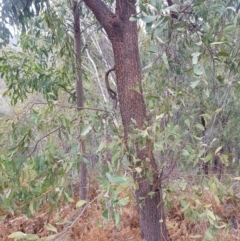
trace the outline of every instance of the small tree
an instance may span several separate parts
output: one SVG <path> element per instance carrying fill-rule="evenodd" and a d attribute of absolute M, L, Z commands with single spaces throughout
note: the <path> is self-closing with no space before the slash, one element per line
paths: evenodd
<path fill-rule="evenodd" d="M 129 144 L 132 145 L 135 140 L 129 140 L 129 136 L 132 132 L 132 127 L 142 130 L 144 129 L 144 124 L 147 119 L 146 110 L 144 102 L 141 78 L 141 69 L 138 45 L 138 40 L 137 23 L 129 21 L 130 17 L 136 14 L 136 0 L 117 0 L 115 13 L 112 12 L 102 0 L 84 0 L 85 4 L 89 7 L 106 32 L 112 44 L 114 54 L 116 79 L 117 85 L 117 94 L 119 102 L 121 115 L 124 131 L 124 141 L 126 145 L 126 151 L 129 151 Z M 140 160 L 137 165 L 146 168 L 140 176 L 135 170 L 133 176 L 137 185 L 136 194 L 136 199 L 140 216 L 140 223 L 142 235 L 147 241 L 166 240 L 168 239 L 166 227 L 162 194 L 161 180 L 158 176 L 157 167 L 150 143 L 147 143 L 143 146 L 135 142 L 136 149 L 136 153 L 132 153 Z M 147 175 L 150 171 L 151 175 L 151 181 L 148 180 Z M 130 156 L 130 162 L 133 162 Z"/>

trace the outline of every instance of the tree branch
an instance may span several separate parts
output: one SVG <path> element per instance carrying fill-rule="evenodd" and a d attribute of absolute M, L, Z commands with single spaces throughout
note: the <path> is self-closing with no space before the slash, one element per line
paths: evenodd
<path fill-rule="evenodd" d="M 114 13 L 112 13 L 105 3 L 101 0 L 83 0 L 87 6 L 93 13 L 99 22 L 108 34 L 110 33 L 110 29 L 112 28 L 111 24 L 111 20 L 114 16 Z"/>
<path fill-rule="evenodd" d="M 175 19 L 178 19 L 178 14 L 171 11 L 170 12 L 170 16 Z M 170 8 L 173 4 L 172 0 L 167 0 L 168 5 Z"/>

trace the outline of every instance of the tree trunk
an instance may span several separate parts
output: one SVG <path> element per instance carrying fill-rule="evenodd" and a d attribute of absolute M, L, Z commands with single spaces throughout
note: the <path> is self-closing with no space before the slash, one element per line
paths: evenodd
<path fill-rule="evenodd" d="M 124 131 L 125 142 L 127 143 L 128 137 L 131 132 L 131 126 L 140 129 L 144 129 L 144 121 L 146 121 L 146 111 L 143 96 L 141 77 L 141 70 L 138 46 L 137 23 L 128 21 L 131 15 L 137 13 L 135 8 L 136 0 L 116 0 L 116 10 L 113 14 L 101 0 L 83 0 L 92 11 L 107 33 L 112 44 L 114 55 L 118 97 L 121 115 Z M 152 152 L 152 148 L 148 144 L 143 148 L 138 147 L 138 143 L 134 143 L 137 148 L 136 155 L 148 169 L 143 172 L 140 178 L 136 172 L 134 175 L 134 179 L 139 188 L 136 191 L 136 196 L 140 218 L 140 225 L 143 238 L 147 241 L 164 241 L 168 240 L 167 234 L 162 195 L 161 183 L 158 179 L 157 172 L 157 166 Z M 149 169 L 152 174 L 153 183 L 150 183 L 145 174 Z M 146 162 L 147 157 L 151 162 Z M 148 193 L 156 193 L 152 196 Z"/>
<path fill-rule="evenodd" d="M 77 78 L 76 81 L 77 105 L 77 110 L 80 111 L 84 107 L 83 86 L 82 79 L 81 58 L 81 44 L 80 39 L 81 35 L 80 30 L 80 23 L 79 6 L 77 1 L 73 0 L 72 3 L 73 7 L 74 27 L 74 45 L 75 49 L 76 67 Z M 87 198 L 87 167 L 85 162 L 81 161 L 80 163 L 79 172 L 79 199 L 82 200 L 86 200 Z M 86 152 L 85 147 L 85 143 L 84 139 L 79 141 L 79 146 L 81 150 L 82 156 L 85 156 Z"/>

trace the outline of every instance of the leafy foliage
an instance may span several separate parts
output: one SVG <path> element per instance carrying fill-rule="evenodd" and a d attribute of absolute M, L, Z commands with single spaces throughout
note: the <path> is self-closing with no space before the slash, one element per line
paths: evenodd
<path fill-rule="evenodd" d="M 168 206 L 175 202 L 179 203 L 185 216 L 192 220 L 207 220 L 211 225 L 205 236 L 206 240 L 211 238 L 216 230 L 226 226 L 220 218 L 203 198 L 206 189 L 213 194 L 214 199 L 219 205 L 227 195 L 232 197 L 233 193 L 222 183 L 214 177 L 210 179 L 201 178 L 202 164 L 211 164 L 216 159 L 227 167 L 235 167 L 238 163 L 240 133 L 239 124 L 239 27 L 240 23 L 238 1 L 176 1 L 171 7 L 164 1 L 138 1 L 140 11 L 136 16 L 131 16 L 131 21 L 139 20 L 140 51 L 143 68 L 144 92 L 149 119 L 143 130 L 133 128 L 126 148 L 118 113 L 113 112 L 108 101 L 103 81 L 104 69 L 112 68 L 113 57 L 104 33 L 86 17 L 91 16 L 86 8 L 81 6 L 84 31 L 82 30 L 84 82 L 87 108 L 79 114 L 71 104 L 76 102 L 74 57 L 71 13 L 70 6 L 63 2 L 48 4 L 44 1 L 34 1 L 36 7 L 33 11 L 31 0 L 27 6 L 6 1 L 2 9 L 2 16 L 8 15 L 9 20 L 12 12 L 17 12 L 18 19 L 12 19 L 21 24 L 26 31 L 19 37 L 19 48 L 2 48 L 0 56 L 0 71 L 8 86 L 5 94 L 11 97 L 12 104 L 17 105 L 19 101 L 25 102 L 29 98 L 36 99 L 13 118 L 1 122 L 0 131 L 1 136 L 0 155 L 0 176 L 1 206 L 12 213 L 19 208 L 32 216 L 43 202 L 47 202 L 53 211 L 61 202 L 73 202 L 74 187 L 80 161 L 86 162 L 93 173 L 98 175 L 102 192 L 101 199 L 104 209 L 102 215 L 106 222 L 113 218 L 116 226 L 120 227 L 120 213 L 129 200 L 123 193 L 132 183 L 131 175 L 145 175 L 151 184 L 154 171 L 165 180 L 171 175 L 182 175 L 187 172 L 201 179 L 193 183 L 186 178 L 180 178 L 177 183 L 165 185 L 165 201 Z M 137 148 L 144 148 L 148 143 L 153 148 L 158 170 L 150 170 L 147 161 L 140 164 L 135 152 Z M 88 156 L 95 157 L 94 161 L 83 156 L 78 144 L 79 139 L 86 140 L 91 150 Z M 5 35 L 3 39 L 5 44 L 10 34 L 3 22 L 2 28 Z M 195 194 L 190 197 L 186 190 L 192 190 Z M 114 77 L 111 77 L 111 83 L 115 88 Z M 77 206 L 83 205 L 84 201 L 80 200 Z M 79 134 L 79 125 L 83 128 Z M 178 195 L 179 188 L 183 194 Z"/>

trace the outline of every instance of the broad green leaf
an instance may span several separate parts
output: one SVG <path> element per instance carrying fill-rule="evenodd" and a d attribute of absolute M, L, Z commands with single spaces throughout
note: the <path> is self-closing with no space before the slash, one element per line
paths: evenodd
<path fill-rule="evenodd" d="M 86 205 L 86 201 L 84 200 L 79 200 L 76 204 L 76 208 L 78 208 L 84 205 L 85 203 Z"/>
<path fill-rule="evenodd" d="M 206 157 L 204 159 L 204 163 L 207 163 L 211 161 L 212 159 L 212 154 L 210 153 L 208 153 Z"/>
<path fill-rule="evenodd" d="M 198 59 L 201 54 L 200 52 L 196 52 L 191 54 L 192 58 L 192 62 L 194 66 L 195 65 L 198 63 Z"/>
<path fill-rule="evenodd" d="M 219 156 L 222 163 L 226 166 L 230 165 L 229 164 L 229 159 L 228 161 L 229 158 L 227 154 L 223 154 Z"/>
<path fill-rule="evenodd" d="M 215 221 L 216 220 L 216 216 L 214 214 L 211 210 L 207 209 L 206 212 L 207 216 L 211 218 L 211 219 Z"/>
<path fill-rule="evenodd" d="M 197 128 L 201 130 L 202 131 L 204 131 L 204 128 L 202 124 L 197 123 L 195 126 Z"/>
<path fill-rule="evenodd" d="M 139 4 L 140 10 L 143 12 L 147 12 L 147 10 L 145 6 L 145 4 L 143 4 L 140 0 Z"/>
<path fill-rule="evenodd" d="M 82 131 L 81 134 L 81 136 L 86 136 L 92 129 L 92 127 L 90 126 L 85 126 Z"/>
<path fill-rule="evenodd" d="M 182 149 L 182 155 L 186 157 L 191 155 L 190 154 L 185 148 L 183 151 Z"/>
<path fill-rule="evenodd" d="M 118 205 L 123 206 L 127 205 L 129 201 L 129 197 L 125 197 L 127 198 L 121 199 L 118 201 Z"/>
<path fill-rule="evenodd" d="M 194 67 L 194 73 L 199 76 L 199 75 L 203 75 L 204 73 L 204 69 L 202 65 L 200 64 L 196 64 Z"/>
<path fill-rule="evenodd" d="M 111 183 L 116 184 L 129 183 L 131 179 L 129 177 L 121 176 L 114 176 L 108 175 L 106 174 L 108 178 Z"/>
<path fill-rule="evenodd" d="M 141 19 L 143 22 L 148 23 L 152 23 L 156 18 L 156 16 L 142 16 Z"/>
<path fill-rule="evenodd" d="M 158 0 L 151 0 L 151 2 L 152 6 L 156 7 L 157 1 Z"/>
<path fill-rule="evenodd" d="M 225 34 L 230 33 L 231 33 L 237 29 L 238 28 L 234 25 L 231 25 L 227 26 L 225 29 L 224 27 L 224 32 Z"/>
<path fill-rule="evenodd" d="M 187 203 L 183 205 L 182 212 L 186 211 L 190 206 L 190 203 Z"/>
<path fill-rule="evenodd" d="M 44 226 L 47 230 L 57 233 L 58 232 L 56 227 L 49 223 L 47 224 L 44 225 Z"/>
<path fill-rule="evenodd" d="M 194 89 L 198 84 L 199 84 L 200 80 L 196 80 L 196 81 L 191 82 L 190 86 Z"/>
<path fill-rule="evenodd" d="M 109 219 L 109 211 L 108 210 L 104 210 L 102 213 L 102 215 L 105 219 Z"/>
<path fill-rule="evenodd" d="M 10 238 L 17 240 L 21 239 L 25 239 L 27 235 L 28 234 L 22 233 L 24 232 L 16 231 L 18 232 L 14 232 L 7 237 Z"/>

